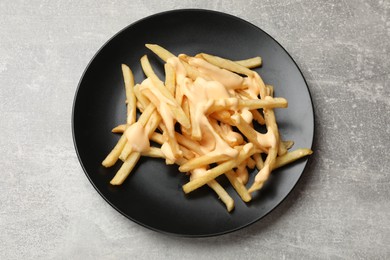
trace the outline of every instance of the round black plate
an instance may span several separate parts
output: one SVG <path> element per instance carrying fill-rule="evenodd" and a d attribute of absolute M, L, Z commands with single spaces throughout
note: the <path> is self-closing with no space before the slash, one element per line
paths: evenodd
<path fill-rule="evenodd" d="M 275 89 L 275 96 L 286 97 L 290 103 L 288 109 L 277 109 L 276 114 L 281 134 L 284 140 L 295 140 L 294 148 L 312 146 L 314 127 L 314 117 L 311 99 L 306 83 L 298 67 L 286 51 L 269 35 L 255 26 L 239 18 L 222 13 L 204 10 L 175 10 L 154 15 L 141 20 L 125 28 L 108 41 L 98 52 L 88 66 L 79 84 L 74 101 L 73 114 L 73 138 L 80 162 L 89 180 L 104 199 L 117 210 L 130 219 L 148 228 L 165 233 L 188 236 L 209 236 L 222 234 L 242 228 L 260 219 L 277 206 L 294 187 L 301 175 L 307 162 L 307 158 L 274 172 L 264 188 L 253 197 L 253 201 L 247 204 L 243 203 L 223 175 L 218 179 L 235 201 L 235 210 L 229 214 L 213 192 L 206 186 L 188 195 L 184 195 L 181 186 L 189 180 L 184 174 L 178 172 L 176 166 L 166 166 L 163 160 L 142 158 L 130 176 L 121 187 L 110 186 L 109 182 L 119 168 L 121 163 L 107 169 L 101 166 L 101 162 L 117 142 L 119 136 L 109 132 L 113 127 L 124 122 L 126 117 L 125 96 L 120 64 L 125 62 L 134 72 L 136 82 L 141 82 L 144 78 L 139 61 L 142 55 L 147 54 L 161 79 L 163 75 L 163 66 L 159 59 L 144 47 L 144 43 L 156 43 L 176 54 L 183 53 L 191 55 L 201 52 L 205 52 L 232 59 L 241 59 L 260 55 L 263 59 L 263 66 L 257 70 L 267 84 L 273 85 Z"/>

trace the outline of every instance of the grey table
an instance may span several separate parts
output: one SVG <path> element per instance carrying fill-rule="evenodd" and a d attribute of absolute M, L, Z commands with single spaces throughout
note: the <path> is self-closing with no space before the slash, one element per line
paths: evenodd
<path fill-rule="evenodd" d="M 48 258 L 73 259 L 124 259 L 128 258 L 151 259 L 196 259 L 220 257 L 224 259 L 253 258 L 262 259 L 390 259 L 390 162 L 388 153 L 390 146 L 390 73 L 389 43 L 390 39 L 390 1 L 182 1 L 167 1 L 163 4 L 152 1 L 35 1 L 0 1 L 0 259 Z M 307 80 L 314 102 L 316 117 L 315 155 L 306 173 L 291 194 L 276 210 L 249 228 L 219 237 L 196 239 L 170 237 L 151 231 L 131 222 L 118 213 L 101 198 L 86 178 L 79 164 L 73 145 L 71 131 L 71 110 L 76 87 L 84 69 L 96 51 L 115 33 L 134 21 L 155 13 L 178 8 L 203 8 L 222 11 L 238 16 L 262 28 L 278 40 L 289 52 L 298 64 Z"/>

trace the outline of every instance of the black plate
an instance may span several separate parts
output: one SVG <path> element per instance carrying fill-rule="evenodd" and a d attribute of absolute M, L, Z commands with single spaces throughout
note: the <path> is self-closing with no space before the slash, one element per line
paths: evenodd
<path fill-rule="evenodd" d="M 289 109 L 279 109 L 276 113 L 282 137 L 286 140 L 295 140 L 295 148 L 312 146 L 314 127 L 314 117 L 311 99 L 306 83 L 298 67 L 286 51 L 269 35 L 255 26 L 239 18 L 219 12 L 200 10 L 175 10 L 154 15 L 141 20 L 125 28 L 108 41 L 98 52 L 88 66 L 79 84 L 74 101 L 73 114 L 73 138 L 80 162 L 88 178 L 102 197 L 117 210 L 130 219 L 148 228 L 165 233 L 188 236 L 209 236 L 222 234 L 242 228 L 260 219 L 277 206 L 295 186 L 307 163 L 306 158 L 284 168 L 275 171 L 263 189 L 247 204 L 243 203 L 223 176 L 218 179 L 235 201 L 235 210 L 229 214 L 223 205 L 208 187 L 204 187 L 188 195 L 183 194 L 181 186 L 189 180 L 186 176 L 178 172 L 176 166 L 166 166 L 162 160 L 142 158 L 131 175 L 121 187 L 114 187 L 108 183 L 120 166 L 120 162 L 110 169 L 102 168 L 101 163 L 120 137 L 110 132 L 113 127 L 124 122 L 126 117 L 125 96 L 120 64 L 129 64 L 138 83 L 144 78 L 139 62 L 141 55 L 148 54 L 152 64 L 161 77 L 163 70 L 162 63 L 149 51 L 144 47 L 144 43 L 158 43 L 176 54 L 183 53 L 193 55 L 200 52 L 205 52 L 233 59 L 241 59 L 259 55 L 263 58 L 263 66 L 257 70 L 266 82 L 275 86 L 275 95 L 287 98 L 289 102 Z"/>

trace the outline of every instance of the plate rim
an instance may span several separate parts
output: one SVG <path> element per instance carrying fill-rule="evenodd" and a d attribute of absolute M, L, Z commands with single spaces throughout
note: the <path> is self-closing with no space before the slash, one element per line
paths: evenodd
<path fill-rule="evenodd" d="M 109 200 L 103 194 L 97 187 L 88 174 L 80 155 L 76 141 L 75 128 L 75 110 L 78 94 L 84 78 L 91 65 L 106 46 L 114 39 L 125 31 L 143 21 L 158 17 L 175 13 L 194 12 L 200 12 L 214 14 L 226 17 L 246 24 L 262 32 L 276 43 L 289 57 L 299 72 L 304 82 L 307 89 L 312 110 L 313 132 L 311 141 L 311 150 L 313 147 L 316 134 L 315 119 L 315 113 L 312 95 L 308 84 L 299 66 L 290 54 L 273 36 L 254 24 L 244 19 L 226 12 L 199 8 L 186 8 L 182 9 L 177 9 L 169 10 L 152 14 L 137 20 L 129 24 L 111 36 L 95 53 L 86 66 L 81 76 L 76 88 L 72 104 L 71 125 L 73 144 L 78 160 L 85 175 L 94 188 L 103 199 L 113 208 L 123 216 L 137 224 L 150 230 L 160 233 L 172 236 L 181 237 L 197 238 L 206 237 L 214 237 L 229 234 L 245 228 L 259 221 L 267 216 L 283 203 L 296 187 L 304 174 L 307 170 L 309 164 L 312 160 L 313 156 L 309 156 L 304 163 L 303 169 L 295 183 L 283 198 L 270 210 L 266 214 L 251 221 L 235 228 L 219 232 L 204 234 L 186 234 L 171 232 L 152 227 L 137 220 L 122 211 Z"/>

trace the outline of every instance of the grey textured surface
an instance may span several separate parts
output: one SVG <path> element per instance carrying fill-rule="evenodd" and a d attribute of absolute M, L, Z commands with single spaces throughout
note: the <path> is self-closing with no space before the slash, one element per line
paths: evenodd
<path fill-rule="evenodd" d="M 0 259 L 20 259 L 27 258 L 94 259 L 98 258 L 117 259 L 129 258 L 150 259 L 198 258 L 251 259 L 390 259 L 390 162 L 388 152 L 390 145 L 390 63 L 389 51 L 390 34 L 390 1 L 196 1 L 167 1 L 163 4 L 152 1 L 57 1 L 36 0 L 32 1 L 0 1 L 0 163 L 1 167 L 0 190 Z M 146 229 L 124 218 L 106 203 L 93 188 L 82 171 L 73 146 L 71 131 L 71 111 L 74 94 L 82 72 L 94 54 L 113 34 L 136 20 L 161 11 L 189 7 L 218 10 L 238 16 L 260 27 L 276 38 L 290 53 L 303 71 L 312 94 L 316 116 L 315 154 L 308 170 L 290 196 L 274 211 L 258 223 L 238 232 L 214 238 L 194 239 L 168 237 Z"/>

